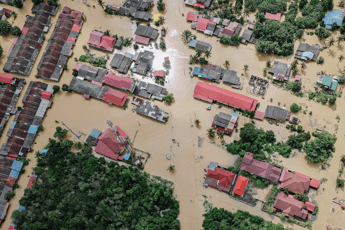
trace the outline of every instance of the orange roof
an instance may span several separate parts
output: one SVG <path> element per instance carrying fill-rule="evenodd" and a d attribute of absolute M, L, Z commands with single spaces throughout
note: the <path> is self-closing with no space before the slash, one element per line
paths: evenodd
<path fill-rule="evenodd" d="M 306 201 L 304 205 L 308 206 L 307 207 L 307 210 L 311 212 L 313 212 L 315 208 L 315 204 L 312 203 L 308 201 Z"/>
<path fill-rule="evenodd" d="M 239 176 L 236 183 L 235 187 L 233 191 L 233 193 L 237 195 L 242 196 L 245 190 L 246 186 L 248 182 L 248 178 L 244 177 L 240 175 Z"/>
<path fill-rule="evenodd" d="M 41 93 L 42 98 L 45 99 L 50 100 L 52 93 L 45 91 Z"/>

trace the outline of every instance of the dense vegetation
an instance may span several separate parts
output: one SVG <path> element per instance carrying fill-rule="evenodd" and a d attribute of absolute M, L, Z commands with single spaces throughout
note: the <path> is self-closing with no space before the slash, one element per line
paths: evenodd
<path fill-rule="evenodd" d="M 235 214 L 223 209 L 213 208 L 203 215 L 205 217 L 203 222 L 203 226 L 205 230 L 224 230 L 253 229 L 251 230 L 259 229 L 282 230 L 286 230 L 282 224 L 274 224 L 270 221 L 266 221 L 261 217 L 253 215 L 246 211 L 238 210 Z"/>
<path fill-rule="evenodd" d="M 13 211 L 12 217 L 16 219 L 17 230 L 28 229 L 52 230 L 71 229 L 77 230 L 94 229 L 102 230 L 121 229 L 180 229 L 180 223 L 176 219 L 179 212 L 179 203 L 173 198 L 172 183 L 158 178 L 151 178 L 149 174 L 142 172 L 138 167 L 131 167 L 121 166 L 114 162 L 107 163 L 103 157 L 97 158 L 90 154 L 92 150 L 87 144 L 80 152 L 74 153 L 70 151 L 73 142 L 68 140 L 62 141 L 56 141 L 51 139 L 46 147 L 49 151 L 46 158 L 37 153 L 37 165 L 34 169 L 39 175 L 39 180 L 35 182 L 31 190 L 26 190 L 27 196 L 20 199 L 20 205 L 26 206 L 26 212 Z M 163 215 L 159 213 L 164 210 Z"/>
<path fill-rule="evenodd" d="M 303 148 L 306 153 L 306 157 L 307 161 L 317 163 L 322 162 L 322 163 L 327 161 L 332 155 L 332 154 L 335 150 L 334 143 L 335 145 L 336 140 L 336 136 L 331 134 L 326 131 L 322 131 L 318 133 L 312 133 L 315 137 L 315 139 L 311 141 L 306 143 Z"/>
<path fill-rule="evenodd" d="M 277 13 L 283 13 L 287 8 L 287 2 L 283 0 L 245 0 L 245 9 L 247 9 L 252 12 L 253 12 L 257 9 L 261 12 L 269 12 L 274 14 Z"/>

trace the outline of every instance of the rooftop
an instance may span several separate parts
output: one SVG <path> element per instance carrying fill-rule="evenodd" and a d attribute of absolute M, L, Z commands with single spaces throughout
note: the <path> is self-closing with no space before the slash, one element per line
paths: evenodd
<path fill-rule="evenodd" d="M 280 192 L 276 197 L 273 207 L 282 211 L 285 216 L 290 217 L 290 218 L 295 216 L 304 219 L 309 219 L 309 215 L 307 210 L 305 209 L 304 208 L 304 203 L 300 201 L 296 198 L 294 196 L 285 194 L 284 192 Z"/>
<path fill-rule="evenodd" d="M 280 179 L 281 184 L 280 187 L 283 188 L 288 188 L 288 189 L 290 192 L 303 194 L 307 191 L 309 190 L 310 183 L 310 179 L 304 177 L 290 172 L 285 168 L 283 171 L 283 172 Z"/>

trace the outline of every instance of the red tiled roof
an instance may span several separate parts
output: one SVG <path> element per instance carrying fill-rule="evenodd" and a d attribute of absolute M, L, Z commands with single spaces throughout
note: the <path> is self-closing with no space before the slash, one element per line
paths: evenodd
<path fill-rule="evenodd" d="M 160 77 L 164 78 L 165 76 L 165 75 L 164 71 L 154 71 L 153 76 L 156 77 Z"/>
<path fill-rule="evenodd" d="M 6 83 L 8 84 L 12 83 L 12 81 L 15 76 L 13 75 L 4 73 L 0 73 L 0 82 Z"/>
<path fill-rule="evenodd" d="M 251 156 L 246 154 L 243 158 L 242 162 L 240 166 L 240 169 L 259 176 L 265 178 L 266 178 L 274 182 L 278 182 L 282 171 L 281 169 L 269 163 L 256 160 Z"/>
<path fill-rule="evenodd" d="M 23 34 L 27 34 L 27 33 L 29 30 L 29 28 L 25 27 L 23 27 L 21 33 Z"/>
<path fill-rule="evenodd" d="M 303 204 L 307 206 L 307 210 L 311 212 L 313 212 L 315 208 L 315 204 L 312 203 L 308 201 L 307 201 Z"/>
<path fill-rule="evenodd" d="M 310 183 L 310 187 L 317 188 L 315 189 L 319 188 L 320 182 L 320 181 L 313 178 L 312 178 Z"/>
<path fill-rule="evenodd" d="M 294 174 L 288 171 L 288 169 L 284 169 L 280 180 L 281 184 L 281 188 L 288 188 L 288 189 L 290 192 L 303 194 L 307 191 L 308 191 L 310 183 L 310 179 Z"/>
<path fill-rule="evenodd" d="M 2 11 L 4 11 L 7 18 L 8 16 L 9 18 L 11 11 L 11 10 L 3 8 Z"/>
<path fill-rule="evenodd" d="M 150 39 L 149 37 L 145 37 L 138 35 L 136 35 L 134 41 L 138 43 L 148 45 L 150 40 Z"/>
<path fill-rule="evenodd" d="M 254 111 L 258 102 L 258 101 L 252 98 L 230 91 L 224 89 L 216 86 L 217 85 L 206 83 L 208 82 L 201 82 L 199 81 L 196 85 L 194 92 L 194 97 L 197 98 L 210 102 L 214 101 L 213 100 L 227 104 L 233 107 L 239 108 L 245 110 Z"/>
<path fill-rule="evenodd" d="M 194 21 L 198 14 L 194 12 L 189 11 L 186 18 L 187 21 Z"/>
<path fill-rule="evenodd" d="M 112 72 L 107 74 L 106 74 L 102 81 L 103 83 L 108 85 L 113 86 L 120 89 L 124 88 L 129 90 L 131 88 L 132 84 L 134 81 L 135 80 L 127 77 L 123 77 L 119 76 Z"/>
<path fill-rule="evenodd" d="M 216 23 L 211 22 L 207 19 L 200 17 L 196 25 L 196 30 L 201 31 L 205 31 L 207 27 L 207 23 L 208 24 L 216 25 Z"/>
<path fill-rule="evenodd" d="M 295 171 L 295 175 L 297 175 L 305 178 L 310 180 L 310 177 L 307 176 L 303 174 L 296 172 Z"/>
<path fill-rule="evenodd" d="M 116 38 L 115 38 L 108 36 L 104 35 L 101 39 L 101 41 L 99 45 L 99 48 L 103 49 L 107 51 L 112 51 L 113 49 L 114 43 L 115 45 Z"/>
<path fill-rule="evenodd" d="M 124 138 L 128 137 L 128 136 L 120 127 L 116 126 L 118 133 L 118 134 Z"/>
<path fill-rule="evenodd" d="M 286 194 L 284 192 L 280 192 L 276 197 L 273 207 L 277 209 L 282 210 L 283 214 L 284 214 L 288 217 L 292 217 L 296 216 L 301 218 L 304 219 L 309 219 L 309 215 L 307 210 L 305 209 L 304 208 L 304 203 L 298 200 L 294 197 Z"/>
<path fill-rule="evenodd" d="M 280 21 L 281 17 L 281 13 L 273 14 L 266 12 L 265 17 L 265 18 L 275 20 Z"/>
<path fill-rule="evenodd" d="M 18 180 L 14 177 L 8 177 L 6 181 L 6 185 L 10 187 L 13 187 L 13 184 L 17 182 L 15 181 Z"/>
<path fill-rule="evenodd" d="M 74 43 L 75 42 L 75 38 L 73 37 L 68 37 L 67 42 Z"/>
<path fill-rule="evenodd" d="M 103 98 L 107 103 L 110 103 L 115 104 L 119 106 L 123 107 L 125 103 L 128 96 L 127 94 L 123 93 L 113 89 L 109 89 L 108 91 L 104 93 Z"/>
<path fill-rule="evenodd" d="M 43 91 L 41 95 L 43 99 L 47 99 L 50 100 L 52 93 L 45 91 Z"/>
<path fill-rule="evenodd" d="M 33 182 L 37 180 L 37 177 L 32 176 L 31 175 L 28 183 L 26 189 L 31 189 L 32 187 Z"/>
<path fill-rule="evenodd" d="M 240 175 L 239 176 L 236 183 L 235 187 L 233 191 L 233 193 L 237 195 L 242 196 L 245 190 L 246 186 L 248 182 L 248 178 L 244 177 Z"/>
<path fill-rule="evenodd" d="M 264 120 L 265 113 L 264 112 L 256 111 L 255 116 L 254 118 L 260 120 Z"/>
<path fill-rule="evenodd" d="M 69 14 L 71 10 L 71 8 L 70 8 L 66 6 L 65 6 L 62 11 L 64 13 Z"/>
<path fill-rule="evenodd" d="M 124 150 L 124 144 L 117 139 L 117 135 L 110 129 L 112 128 L 109 128 L 98 138 L 99 140 L 95 150 L 98 153 L 104 155 L 113 159 L 117 160 L 119 156 L 119 153 Z"/>
<path fill-rule="evenodd" d="M 204 4 L 197 2 L 196 2 L 192 5 L 195 7 L 200 6 L 201 9 L 204 9 L 205 8 Z"/>
<path fill-rule="evenodd" d="M 77 32 L 79 32 L 81 27 L 82 26 L 74 25 L 73 26 L 71 30 Z"/>
<path fill-rule="evenodd" d="M 204 184 L 206 184 L 210 187 L 217 189 L 224 192 L 229 193 L 230 189 L 236 175 L 236 174 L 233 173 L 229 171 L 222 169 L 218 167 L 214 167 L 216 168 L 213 170 L 209 168 L 206 178 L 204 182 Z M 211 163 L 210 163 L 209 167 L 210 167 Z"/>

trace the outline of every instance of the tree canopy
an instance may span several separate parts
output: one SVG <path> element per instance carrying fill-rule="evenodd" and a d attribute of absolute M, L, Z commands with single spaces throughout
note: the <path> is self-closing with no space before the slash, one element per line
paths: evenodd
<path fill-rule="evenodd" d="M 310 141 L 310 142 L 305 143 L 304 148 L 303 148 L 306 153 L 306 157 L 307 161 L 317 163 L 322 162 L 326 162 L 328 158 L 332 156 L 332 154 L 335 150 L 334 143 L 335 145 L 336 140 L 336 136 L 331 134 L 324 130 L 319 133 L 312 133 L 315 137 L 315 139 Z"/>
<path fill-rule="evenodd" d="M 44 158 L 37 152 L 37 165 L 34 169 L 39 176 L 39 180 L 34 183 L 31 190 L 25 190 L 27 196 L 20 199 L 20 205 L 26 206 L 26 211 L 14 211 L 12 217 L 16 219 L 17 230 L 28 229 L 52 230 L 71 229 L 77 230 L 94 229 L 102 230 L 129 229 L 144 229 L 167 230 L 180 229 L 180 224 L 177 218 L 179 211 L 179 204 L 172 196 L 172 183 L 161 179 L 157 177 L 153 177 L 136 167 L 120 165 L 114 162 L 106 162 L 103 157 L 99 158 L 82 152 L 73 153 L 70 151 L 71 145 L 67 145 L 63 142 L 50 139 L 47 145 L 48 153 Z"/>

